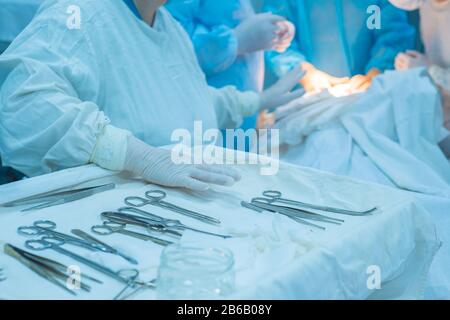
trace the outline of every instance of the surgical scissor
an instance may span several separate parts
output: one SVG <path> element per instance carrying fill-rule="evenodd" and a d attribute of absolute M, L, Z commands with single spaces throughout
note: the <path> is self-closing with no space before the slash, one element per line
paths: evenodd
<path fill-rule="evenodd" d="M 132 231 L 126 229 L 126 224 L 123 224 L 109 221 L 105 221 L 103 225 L 98 225 L 91 228 L 92 232 L 101 235 L 110 235 L 116 233 L 136 238 L 141 240 L 148 241 L 164 246 L 172 244 L 172 242 L 148 235 L 143 234 Z"/>
<path fill-rule="evenodd" d="M 154 222 L 162 225 L 166 228 L 171 229 L 171 228 L 184 230 L 184 229 L 213 236 L 216 236 L 225 239 L 233 237 L 229 235 L 224 235 L 210 232 L 190 227 L 184 224 L 178 220 L 167 219 L 151 213 L 137 208 L 131 207 L 124 207 L 117 210 L 121 213 L 131 212 L 139 214 L 146 217 L 150 221 L 154 221 Z"/>
<path fill-rule="evenodd" d="M 94 261 L 85 258 L 77 254 L 62 248 L 62 246 L 66 243 L 64 239 L 59 238 L 55 237 L 48 237 L 44 236 L 39 240 L 27 240 L 24 245 L 31 250 L 40 251 L 50 249 L 67 256 L 88 266 L 93 269 L 98 271 L 120 282 L 124 283 L 128 283 L 129 279 L 123 275 L 131 270 L 135 270 L 135 273 L 139 271 L 135 269 L 123 269 L 117 272 L 110 269 Z"/>
<path fill-rule="evenodd" d="M 167 197 L 166 192 L 161 190 L 152 190 L 145 193 L 145 198 L 137 197 L 129 197 L 125 198 L 125 204 L 128 206 L 135 207 L 139 208 L 147 205 L 151 205 L 156 206 L 178 213 L 201 221 L 206 223 L 218 225 L 222 222 L 215 218 L 192 211 L 170 203 L 162 200 Z"/>
<path fill-rule="evenodd" d="M 370 215 L 377 210 L 377 206 L 368 210 L 363 211 L 359 211 L 349 210 L 338 208 L 326 206 L 322 206 L 288 199 L 282 197 L 282 193 L 278 191 L 269 190 L 263 192 L 263 196 L 266 197 L 266 201 L 270 203 L 277 202 L 295 206 L 312 209 L 329 212 L 346 215 L 355 216 L 363 216 Z"/>
<path fill-rule="evenodd" d="M 86 241 L 82 239 L 56 231 L 56 225 L 54 222 L 47 220 L 39 220 L 34 222 L 32 226 L 22 226 L 17 229 L 19 234 L 27 236 L 41 236 L 56 237 L 63 240 L 67 243 L 74 245 L 93 251 L 106 251 L 102 246 Z"/>
<path fill-rule="evenodd" d="M 105 212 L 100 215 L 104 219 L 121 224 L 139 226 L 137 227 L 142 227 L 146 229 L 151 232 L 155 232 L 160 233 L 177 238 L 183 237 L 181 236 L 183 235 L 179 232 L 166 227 L 162 224 L 154 221 L 150 219 L 138 216 L 123 213 L 109 212 Z"/>
<path fill-rule="evenodd" d="M 72 229 L 71 232 L 81 238 L 85 240 L 90 242 L 95 243 L 105 248 L 104 252 L 116 255 L 121 257 L 133 264 L 136 265 L 138 264 L 137 260 L 124 253 L 113 247 L 99 240 L 85 232 L 81 230 L 77 229 Z"/>

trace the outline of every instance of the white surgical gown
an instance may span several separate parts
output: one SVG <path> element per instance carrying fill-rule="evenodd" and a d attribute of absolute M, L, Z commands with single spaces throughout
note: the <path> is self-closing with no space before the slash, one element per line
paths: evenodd
<path fill-rule="evenodd" d="M 158 146 L 172 143 L 171 134 L 175 129 L 184 128 L 192 132 L 195 120 L 202 120 L 204 129 L 220 127 L 239 126 L 243 115 L 255 113 L 258 104 L 258 96 L 253 93 L 240 93 L 232 86 L 221 90 L 210 88 L 199 66 L 187 34 L 165 9 L 159 9 L 153 29 L 136 18 L 123 1 L 111 0 L 80 0 L 75 3 L 80 9 L 80 28 L 68 28 L 74 21 L 67 12 L 68 7 L 74 4 L 73 0 L 46 1 L 32 22 L 0 58 L 0 150 L 4 163 L 32 176 L 88 163 L 99 136 L 107 124 L 130 131 L 148 144 Z"/>

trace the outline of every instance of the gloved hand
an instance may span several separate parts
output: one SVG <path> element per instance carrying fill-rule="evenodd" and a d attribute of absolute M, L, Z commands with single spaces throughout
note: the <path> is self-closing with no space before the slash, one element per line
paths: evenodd
<path fill-rule="evenodd" d="M 280 31 L 280 27 L 277 23 L 285 21 L 286 18 L 268 13 L 254 15 L 242 21 L 234 30 L 234 32 L 238 41 L 238 54 L 241 55 L 263 50 L 271 50 L 275 48 L 279 41 L 278 34 Z"/>
<path fill-rule="evenodd" d="M 293 100 L 298 98 L 304 95 L 304 90 L 300 89 L 293 91 L 291 91 L 298 83 L 304 74 L 301 66 L 295 68 L 283 77 L 275 84 L 261 93 L 260 94 L 260 110 L 269 109 L 273 109 L 279 107 L 288 103 Z"/>
<path fill-rule="evenodd" d="M 396 58 L 395 61 L 395 66 L 396 70 L 406 70 L 414 68 L 423 67 L 428 67 L 430 64 L 428 58 L 423 54 L 419 52 L 411 50 L 409 50 L 404 53 L 399 53 Z"/>
<path fill-rule="evenodd" d="M 213 184 L 226 186 L 230 186 L 241 179 L 240 174 L 235 169 L 228 166 L 210 165 L 195 165 L 175 164 L 171 157 L 171 151 L 165 149 L 152 147 L 133 136 L 129 136 L 128 139 L 126 157 L 124 168 L 125 170 L 143 178 L 149 182 L 164 186 L 173 187 L 182 187 L 193 190 L 202 191 L 209 189 L 209 184 Z"/>
<path fill-rule="evenodd" d="M 294 25 L 290 22 L 286 20 L 284 21 L 278 22 L 277 24 L 279 28 L 277 32 L 278 37 L 277 42 L 277 43 L 274 49 L 279 53 L 282 53 L 286 51 L 290 46 L 295 36 L 296 29 Z"/>
<path fill-rule="evenodd" d="M 305 76 L 302 78 L 300 82 L 306 92 L 316 92 L 321 91 L 324 89 L 328 89 L 336 85 L 347 83 L 350 79 L 348 77 L 340 78 L 334 77 L 324 72 L 317 69 L 311 64 L 306 62 L 302 64 L 302 69 L 306 72 Z"/>
<path fill-rule="evenodd" d="M 367 90 L 370 86 L 374 77 L 375 77 L 381 73 L 378 69 L 374 68 L 373 68 L 365 75 L 356 75 L 351 78 L 349 83 L 350 85 L 350 91 L 353 93 L 363 92 Z"/>

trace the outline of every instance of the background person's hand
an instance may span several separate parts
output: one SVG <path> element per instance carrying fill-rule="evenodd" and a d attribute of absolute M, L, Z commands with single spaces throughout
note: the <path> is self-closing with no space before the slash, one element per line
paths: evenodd
<path fill-rule="evenodd" d="M 272 86 L 261 93 L 260 94 L 260 110 L 270 109 L 274 109 L 281 106 L 286 104 L 293 100 L 298 98 L 304 95 L 304 89 L 299 89 L 292 91 L 304 74 L 300 66 L 298 66 L 281 78 Z"/>
<path fill-rule="evenodd" d="M 425 55 L 419 52 L 411 50 L 410 50 L 403 53 L 399 53 L 396 58 L 395 61 L 395 66 L 396 70 L 401 70 L 399 71 L 408 70 L 413 68 L 424 67 L 428 67 L 430 63 L 429 62 L 429 61 Z"/>
<path fill-rule="evenodd" d="M 276 46 L 275 46 L 274 50 L 280 53 L 282 53 L 286 51 L 290 46 L 295 36 L 296 29 L 294 25 L 290 22 L 286 20 L 277 23 L 279 28 L 277 32 L 278 37 Z"/>
<path fill-rule="evenodd" d="M 325 89 L 329 89 L 336 85 L 347 83 L 350 79 L 348 77 L 340 78 L 334 77 L 323 71 L 316 69 L 312 64 L 308 63 L 302 63 L 302 69 L 306 72 L 305 76 L 301 79 L 300 84 L 302 85 L 306 92 L 316 92 L 321 91 Z"/>
<path fill-rule="evenodd" d="M 268 13 L 254 15 L 242 21 L 234 30 L 234 32 L 238 41 L 238 54 L 240 55 L 263 50 L 273 50 L 278 46 L 280 27 L 278 23 L 284 22 L 286 18 Z"/>
<path fill-rule="evenodd" d="M 152 147 L 131 135 L 128 139 L 125 167 L 125 170 L 134 174 L 149 182 L 168 187 L 181 187 L 198 191 L 203 191 L 209 189 L 210 184 L 230 186 L 241 179 L 240 174 L 233 168 L 228 166 L 210 165 L 197 165 L 175 164 L 172 158 L 172 151 L 165 149 Z"/>
<path fill-rule="evenodd" d="M 375 77 L 381 73 L 378 69 L 374 68 L 373 68 L 365 75 L 361 75 L 361 74 L 353 76 L 350 80 L 349 83 L 350 87 L 350 91 L 354 93 L 367 91 L 366 90 L 371 86 L 374 76 Z"/>

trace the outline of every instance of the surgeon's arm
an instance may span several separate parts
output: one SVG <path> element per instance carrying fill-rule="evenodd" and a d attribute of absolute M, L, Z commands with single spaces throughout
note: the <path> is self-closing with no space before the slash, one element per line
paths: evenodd
<path fill-rule="evenodd" d="M 64 61 L 54 60 L 48 63 L 39 61 L 29 57 L 20 59 L 14 56 L 4 56 L 0 65 L 0 84 L 3 84 L 0 93 L 0 147 L 4 163 L 30 176 L 38 175 L 66 168 L 83 165 L 88 163 L 97 140 L 104 127 L 109 123 L 108 119 L 95 103 L 78 99 L 77 91 L 81 88 L 76 88 L 73 84 L 83 85 L 87 88 L 97 88 L 95 77 L 86 76 L 85 66 L 81 63 L 76 63 L 69 68 Z"/>
<path fill-rule="evenodd" d="M 293 90 L 304 74 L 301 66 L 297 66 L 277 81 L 274 85 L 260 93 L 250 92 L 252 91 L 242 92 L 238 91 L 235 87 L 229 86 L 219 89 L 209 88 L 212 98 L 218 121 L 219 128 L 223 129 L 232 128 L 236 128 L 242 124 L 243 117 L 251 115 L 263 110 L 270 109 L 274 109 L 302 96 L 305 91 L 301 89 Z"/>
<path fill-rule="evenodd" d="M 397 54 L 413 48 L 415 40 L 414 38 L 415 34 L 414 28 L 408 24 L 406 12 L 399 9 L 390 4 L 388 0 L 381 0 L 379 4 L 381 8 L 381 28 L 373 30 L 374 43 L 371 52 L 371 58 L 366 67 L 366 74 L 375 69 L 383 72 L 386 70 L 394 68 L 394 62 Z"/>

